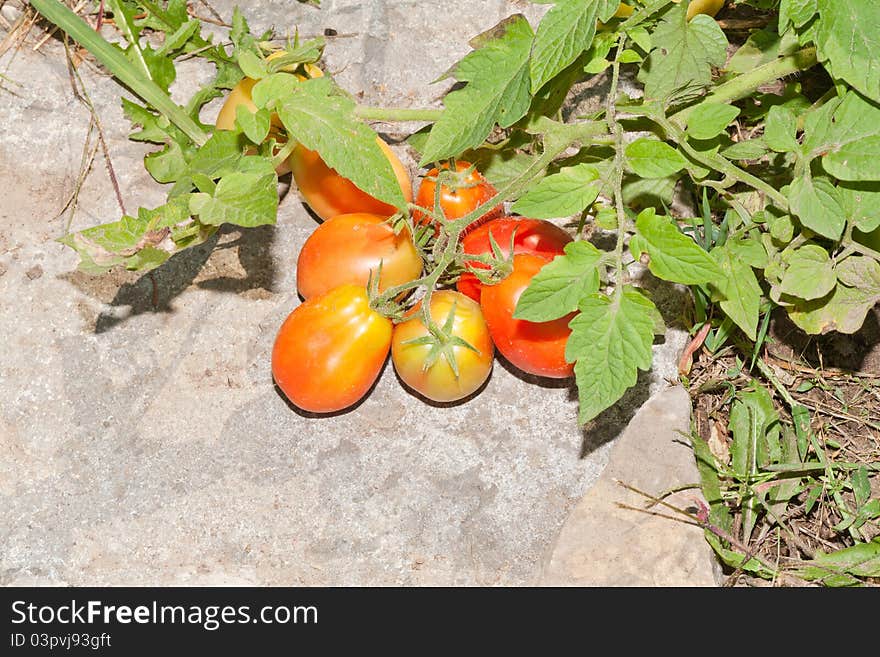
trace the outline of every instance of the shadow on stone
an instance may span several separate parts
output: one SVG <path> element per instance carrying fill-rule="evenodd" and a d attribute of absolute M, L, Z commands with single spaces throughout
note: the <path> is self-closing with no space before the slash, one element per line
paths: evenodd
<path fill-rule="evenodd" d="M 651 371 L 639 371 L 636 385 L 629 389 L 621 399 L 585 426 L 582 431 L 583 436 L 580 454 L 581 459 L 587 458 L 590 454 L 619 435 L 622 429 L 628 425 L 630 421 L 639 409 L 650 398 Z M 571 393 L 572 397 L 577 399 L 577 389 L 573 387 Z"/>

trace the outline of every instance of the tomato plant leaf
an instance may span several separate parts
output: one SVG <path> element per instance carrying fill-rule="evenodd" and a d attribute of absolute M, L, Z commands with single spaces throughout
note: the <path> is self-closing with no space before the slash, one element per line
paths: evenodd
<path fill-rule="evenodd" d="M 558 319 L 576 310 L 581 299 L 598 291 L 599 285 L 598 265 L 604 253 L 587 241 L 577 241 L 565 245 L 565 255 L 556 257 L 553 261 L 543 266 L 520 297 L 513 315 L 515 319 L 522 319 L 534 322 L 543 322 Z"/>
<path fill-rule="evenodd" d="M 759 160 L 770 152 L 770 148 L 764 140 L 760 138 L 754 138 L 747 140 L 738 142 L 724 149 L 722 153 L 726 158 L 734 160 Z"/>
<path fill-rule="evenodd" d="M 525 216 L 546 219 L 570 216 L 581 212 L 596 200 L 600 191 L 599 172 L 595 166 L 582 163 L 571 167 L 563 168 L 558 172 L 542 179 L 513 204 L 512 211 Z"/>
<path fill-rule="evenodd" d="M 820 60 L 824 62 L 834 78 L 841 78 L 867 97 L 880 102 L 880 60 L 876 57 L 880 47 L 880 3 L 861 0 L 817 0 L 820 19 L 817 24 L 816 43 Z"/>
<path fill-rule="evenodd" d="M 665 280 L 686 284 L 704 283 L 718 278 L 721 272 L 717 264 L 707 252 L 695 243 L 693 239 L 681 233 L 673 222 L 667 216 L 658 216 L 653 209 L 646 209 L 639 214 L 636 220 L 637 234 L 630 243 L 630 249 L 637 260 L 644 252 L 650 256 L 648 267 L 655 276 Z"/>
<path fill-rule="evenodd" d="M 850 256 L 838 264 L 836 271 L 838 279 L 844 284 L 874 295 L 880 295 L 880 264 L 872 258 L 864 256 Z"/>
<path fill-rule="evenodd" d="M 780 152 L 798 151 L 799 146 L 796 138 L 797 128 L 797 118 L 793 111 L 783 106 L 772 106 L 767 116 L 764 133 L 764 141 L 773 151 Z"/>
<path fill-rule="evenodd" d="M 827 250 L 816 244 L 808 243 L 783 257 L 789 262 L 781 281 L 780 288 L 782 293 L 807 300 L 820 298 L 831 292 L 837 283 L 837 279 L 832 262 Z"/>
<path fill-rule="evenodd" d="M 466 83 L 464 87 L 448 93 L 444 100 L 445 111 L 432 128 L 423 150 L 420 166 L 458 154 L 466 149 L 479 147 L 495 126 L 509 127 L 525 115 L 531 102 L 528 62 L 531 45 L 534 34 L 527 20 L 520 14 L 507 20 L 498 31 L 499 35 L 485 41 L 481 47 L 465 56 L 458 64 L 454 73 L 457 80 Z"/>
<path fill-rule="evenodd" d="M 842 182 L 837 187 L 840 199 L 846 215 L 854 226 L 863 232 L 870 232 L 880 228 L 880 182 Z"/>
<path fill-rule="evenodd" d="M 800 27 L 807 23 L 818 11 L 818 0 L 781 0 L 779 8 L 779 15 L 778 28 L 781 35 L 790 23 L 796 27 Z"/>
<path fill-rule="evenodd" d="M 740 113 L 741 109 L 727 104 L 706 102 L 696 106 L 689 116 L 687 130 L 688 134 L 695 139 L 702 140 L 712 139 L 724 132 L 726 128 Z"/>
<path fill-rule="evenodd" d="M 789 308 L 789 316 L 795 324 L 809 334 L 823 334 L 833 331 L 849 334 L 855 333 L 861 328 L 868 312 L 880 299 L 880 293 L 876 290 L 863 290 L 838 284 L 831 294 L 821 299 L 801 302 Z"/>
<path fill-rule="evenodd" d="M 278 115 L 291 136 L 307 148 L 318 152 L 327 165 L 371 196 L 405 211 L 406 203 L 391 164 L 378 144 L 375 132 L 354 116 L 355 102 L 343 95 L 329 78 L 322 77 L 287 86 L 277 86 L 270 90 L 280 95 L 277 110 Z M 262 81 L 255 86 L 255 90 L 261 85 Z"/>
<path fill-rule="evenodd" d="M 638 175 L 644 178 L 664 178 L 681 170 L 687 165 L 687 160 L 675 149 L 666 143 L 658 140 L 644 137 L 634 141 L 627 146 L 625 152 L 629 168 Z"/>
<path fill-rule="evenodd" d="M 756 340 L 762 291 L 752 267 L 728 243 L 723 246 L 712 250 L 711 255 L 721 271 L 721 275 L 710 281 L 712 286 L 720 292 L 724 297 L 719 304 L 722 310 L 751 340 Z"/>
<path fill-rule="evenodd" d="M 809 178 L 802 176 L 795 179 L 788 188 L 787 193 L 792 212 L 798 217 L 803 225 L 821 236 L 836 240 L 841 237 L 846 223 L 846 216 L 842 207 L 838 192 L 832 183 L 826 178 Z"/>
<path fill-rule="evenodd" d="M 268 110 L 264 108 L 258 109 L 256 112 L 252 112 L 243 105 L 239 105 L 236 109 L 236 122 L 248 139 L 257 144 L 261 144 L 268 134 L 270 129 L 271 121 L 271 116 Z"/>
<path fill-rule="evenodd" d="M 580 311 L 570 323 L 572 331 L 566 346 L 566 360 L 576 363 L 574 369 L 579 395 L 579 422 L 585 424 L 618 401 L 629 388 L 636 384 L 638 371 L 651 368 L 655 305 L 634 287 L 627 285 L 610 297 L 596 292 L 579 303 Z"/>
<path fill-rule="evenodd" d="M 698 15 L 688 22 L 686 18 L 686 5 L 682 4 L 667 11 L 662 22 L 653 34 L 655 47 L 642 69 L 645 73 L 645 95 L 647 99 L 665 102 L 678 101 L 693 98 L 712 81 L 712 66 L 719 67 L 725 63 L 728 43 L 725 34 L 713 19 L 705 15 Z"/>
<path fill-rule="evenodd" d="M 212 195 L 200 192 L 192 194 L 189 205 L 190 210 L 203 224 L 216 225 L 227 223 L 248 227 L 275 223 L 278 202 L 277 183 L 277 176 L 268 161 L 262 158 L 249 158 L 255 162 L 260 162 L 252 171 L 236 171 L 223 176 L 218 183 Z"/>
<path fill-rule="evenodd" d="M 543 17 L 536 32 L 530 59 L 530 70 L 531 90 L 534 94 L 548 81 L 574 61 L 582 53 L 590 47 L 596 32 L 597 19 L 607 20 L 614 14 L 619 5 L 618 0 L 557 0 L 554 5 Z"/>

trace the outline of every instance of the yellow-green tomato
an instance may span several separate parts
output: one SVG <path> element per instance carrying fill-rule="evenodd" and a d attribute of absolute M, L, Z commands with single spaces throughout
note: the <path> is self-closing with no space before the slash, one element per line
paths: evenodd
<path fill-rule="evenodd" d="M 477 391 L 489 377 L 493 366 L 494 347 L 479 304 L 463 294 L 449 290 L 433 291 L 430 302 L 430 314 L 434 323 L 442 329 L 448 328 L 453 340 L 445 343 L 434 340 L 423 322 L 420 302 L 409 314 L 406 320 L 395 326 L 392 336 L 392 361 L 398 375 L 407 386 L 426 398 L 438 402 L 458 401 Z"/>
<path fill-rule="evenodd" d="M 688 20 L 699 14 L 705 14 L 714 17 L 724 5 L 725 0 L 692 0 L 688 6 L 687 17 Z M 614 16 L 616 18 L 626 18 L 630 16 L 634 13 L 634 8 L 630 5 L 621 2 Z M 681 0 L 672 0 L 677 3 Z"/>

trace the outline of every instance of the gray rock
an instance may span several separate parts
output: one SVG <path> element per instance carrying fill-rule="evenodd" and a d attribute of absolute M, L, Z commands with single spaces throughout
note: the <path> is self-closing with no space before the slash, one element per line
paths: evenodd
<path fill-rule="evenodd" d="M 539 580 L 540 585 L 574 586 L 716 586 L 720 575 L 717 559 L 703 537 L 703 529 L 688 523 L 686 518 L 661 505 L 646 509 L 646 497 L 620 486 L 619 481 L 656 497 L 665 491 L 700 482 L 699 476 L 688 440 L 690 401 L 686 390 L 676 386 L 658 393 L 640 409 L 612 448 L 609 465 L 568 517 L 545 562 Z M 662 499 L 679 509 L 696 508 L 705 502 L 697 486 L 670 494 Z M 620 506 L 621 504 L 651 511 L 647 513 Z"/>

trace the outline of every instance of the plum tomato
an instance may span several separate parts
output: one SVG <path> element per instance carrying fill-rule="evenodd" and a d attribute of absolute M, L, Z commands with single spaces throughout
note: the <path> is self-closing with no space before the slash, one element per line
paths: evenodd
<path fill-rule="evenodd" d="M 440 290 L 432 293 L 430 301 L 430 314 L 435 324 L 448 332 L 452 339 L 444 345 L 434 338 L 425 326 L 421 313 L 421 302 L 410 311 L 406 320 L 395 326 L 392 338 L 392 361 L 399 376 L 406 385 L 428 399 L 439 402 L 449 402 L 463 399 L 480 388 L 490 375 L 493 363 L 494 347 L 479 305 L 468 297 L 452 290 Z M 454 359 L 455 367 L 450 364 Z M 461 342 L 466 342 L 472 349 Z"/>
<path fill-rule="evenodd" d="M 318 153 L 298 144 L 294 149 L 288 161 L 296 184 L 303 199 L 323 221 L 340 214 L 363 212 L 380 215 L 387 218 L 396 212 L 396 208 L 373 197 L 360 189 L 351 181 L 343 177 L 325 163 Z M 377 134 L 376 139 L 383 152 L 391 164 L 406 202 L 412 202 L 412 189 L 410 177 L 406 169 L 388 145 Z"/>
<path fill-rule="evenodd" d="M 274 380 L 287 398 L 300 409 L 315 413 L 330 413 L 343 410 L 356 403 L 367 393 L 378 377 L 390 351 L 392 332 L 392 321 L 372 310 L 367 292 L 363 286 L 342 285 L 322 295 L 306 300 L 288 316 L 278 331 L 272 352 L 271 367 Z"/>
<path fill-rule="evenodd" d="M 458 160 L 454 163 L 457 175 L 454 185 L 441 184 L 440 193 L 440 207 L 447 220 L 459 219 L 474 210 L 497 194 L 496 188 L 468 162 Z M 439 169 L 434 167 L 421 179 L 414 203 L 433 212 L 435 205 L 436 186 Z M 499 205 L 491 209 L 467 229 L 470 230 L 483 223 L 503 214 L 503 206 Z M 431 221 L 428 215 L 419 211 L 413 211 L 413 221 L 415 225 L 425 225 Z M 449 170 L 449 162 L 441 165 L 444 170 Z M 440 229 L 435 227 L 437 233 Z"/>
<path fill-rule="evenodd" d="M 480 304 L 492 338 L 498 351 L 513 365 L 526 373 L 551 378 L 567 378 L 573 374 L 573 365 L 565 361 L 565 345 L 572 330 L 567 326 L 576 313 L 548 322 L 533 322 L 512 318 L 518 300 L 533 278 L 549 260 L 538 255 L 520 254 L 513 257 L 513 272 L 498 284 L 482 286 Z"/>
<path fill-rule="evenodd" d="M 371 277 L 379 275 L 379 267 L 381 262 L 380 291 L 414 280 L 422 273 L 423 263 L 406 227 L 397 234 L 384 216 L 366 213 L 350 213 L 336 216 L 319 225 L 308 238 L 300 251 L 297 267 L 297 289 L 304 299 L 308 299 L 347 283 L 366 287 Z"/>
<path fill-rule="evenodd" d="M 491 255 L 492 251 L 489 237 L 490 233 L 505 257 L 509 256 L 510 239 L 514 236 L 513 248 L 514 254 L 530 254 L 542 256 L 552 260 L 555 256 L 564 254 L 564 246 L 574 240 L 568 232 L 552 223 L 544 220 L 513 217 L 500 217 L 480 226 L 462 238 L 463 253 L 478 255 Z M 458 282 L 456 289 L 479 302 L 482 283 L 472 272 L 464 271 Z M 488 265 L 474 261 L 466 263 L 475 268 L 488 269 Z"/>

